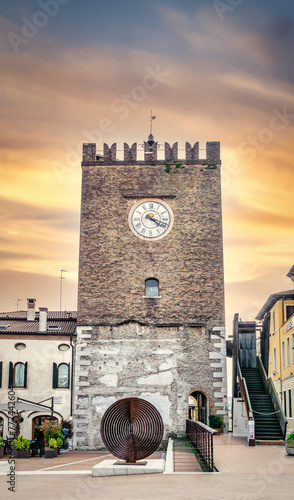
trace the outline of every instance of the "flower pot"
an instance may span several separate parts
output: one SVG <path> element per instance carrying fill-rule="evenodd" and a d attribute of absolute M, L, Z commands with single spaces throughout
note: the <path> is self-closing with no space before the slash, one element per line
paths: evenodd
<path fill-rule="evenodd" d="M 4 457 L 4 448 L 0 448 L 0 459 Z"/>
<path fill-rule="evenodd" d="M 29 450 L 25 450 L 21 449 L 22 450 L 15 450 L 15 458 L 29 458 Z"/>
<path fill-rule="evenodd" d="M 285 444 L 286 451 L 288 455 L 293 455 L 294 457 L 294 440 L 287 440 L 286 439 Z"/>
<path fill-rule="evenodd" d="M 46 450 L 45 448 L 45 458 L 53 458 L 57 456 L 57 451 L 56 449 L 52 450 L 53 449 Z"/>

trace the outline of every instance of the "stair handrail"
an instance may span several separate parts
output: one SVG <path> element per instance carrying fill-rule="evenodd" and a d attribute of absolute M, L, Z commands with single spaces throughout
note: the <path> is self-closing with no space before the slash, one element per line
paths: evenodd
<path fill-rule="evenodd" d="M 248 420 L 254 420 L 254 417 L 251 405 L 251 403 L 249 395 L 245 378 L 243 377 L 238 358 L 237 361 L 237 368 L 238 376 L 240 387 L 241 394 L 243 401 L 244 401 Z"/>
<path fill-rule="evenodd" d="M 258 354 L 257 359 L 257 363 L 260 374 L 267 392 L 271 398 L 277 417 L 283 434 L 284 440 L 286 437 L 287 427 L 287 423 L 288 423 L 277 392 L 273 382 L 271 378 L 267 376 L 263 363 L 260 356 Z"/>

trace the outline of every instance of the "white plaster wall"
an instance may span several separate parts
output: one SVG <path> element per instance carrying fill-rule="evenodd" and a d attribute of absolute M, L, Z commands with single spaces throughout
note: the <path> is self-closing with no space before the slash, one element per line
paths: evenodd
<path fill-rule="evenodd" d="M 70 417 L 70 401 L 71 393 L 70 389 L 52 389 L 53 362 L 59 364 L 63 362 L 67 363 L 71 363 L 71 348 L 67 351 L 60 351 L 57 347 L 61 344 L 66 344 L 70 345 L 70 342 L 65 340 L 33 339 L 26 339 L 25 336 L 21 339 L 1 339 L 0 343 L 0 347 L 2 366 L 2 386 L 0 389 L 0 404 L 7 403 L 8 399 L 9 361 L 14 364 L 18 362 L 28 363 L 27 374 L 27 388 L 18 389 L 14 388 L 15 396 L 34 402 L 38 402 L 51 397 L 60 398 L 60 402 L 54 404 L 55 416 L 60 420 L 61 416 L 66 419 Z M 32 419 L 37 416 L 45 415 L 46 414 L 50 415 L 50 412 L 43 412 L 23 413 L 24 421 L 21 425 L 21 432 L 24 437 L 31 439 L 32 435 Z M 8 423 L 7 412 L 0 412 L 0 416 L 4 419 L 4 436 L 8 435 Z M 26 349 L 19 351 L 14 346 L 20 342 L 26 344 Z M 50 406 L 50 401 L 43 403 Z"/>

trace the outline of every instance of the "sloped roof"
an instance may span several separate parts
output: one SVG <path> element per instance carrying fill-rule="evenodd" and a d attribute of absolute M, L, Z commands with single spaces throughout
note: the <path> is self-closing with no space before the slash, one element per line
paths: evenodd
<path fill-rule="evenodd" d="M 20 311 L 18 312 L 7 312 L 0 313 L 0 334 L 39 334 L 39 316 L 37 313 L 34 321 L 27 321 L 27 311 Z M 70 312 L 48 311 L 47 318 L 47 332 L 44 334 L 57 336 L 66 335 L 71 335 L 75 333 L 76 329 L 76 321 L 77 315 L 76 311 Z M 58 327 L 58 331 L 50 330 L 50 326 L 54 326 Z M 8 327 L 4 329 L 5 326 Z"/>
<path fill-rule="evenodd" d="M 256 317 L 257 320 L 262 320 L 266 314 L 266 313 L 270 311 L 277 301 L 284 298 L 294 298 L 294 289 L 290 290 L 275 293 L 270 295 L 266 302 L 265 303 L 260 310 Z"/>

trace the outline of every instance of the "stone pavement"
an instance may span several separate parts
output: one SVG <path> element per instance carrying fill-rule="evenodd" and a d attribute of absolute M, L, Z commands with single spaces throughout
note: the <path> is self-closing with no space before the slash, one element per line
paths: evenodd
<path fill-rule="evenodd" d="M 276 500 L 281 498 L 289 500 L 294 498 L 294 457 L 286 456 L 284 447 L 272 446 L 247 447 L 245 439 L 228 436 L 214 436 L 215 463 L 220 473 L 205 473 L 163 474 L 96 478 L 91 476 L 92 463 L 103 459 L 102 455 L 110 455 L 102 452 L 69 452 L 55 459 L 38 459 L 18 460 L 17 467 L 21 474 L 16 477 L 16 493 L 8 492 L 7 476 L 0 475 L 0 493 L 1 499 L 55 500 L 59 498 L 63 500 L 185 500 L 201 499 L 206 500 Z"/>

